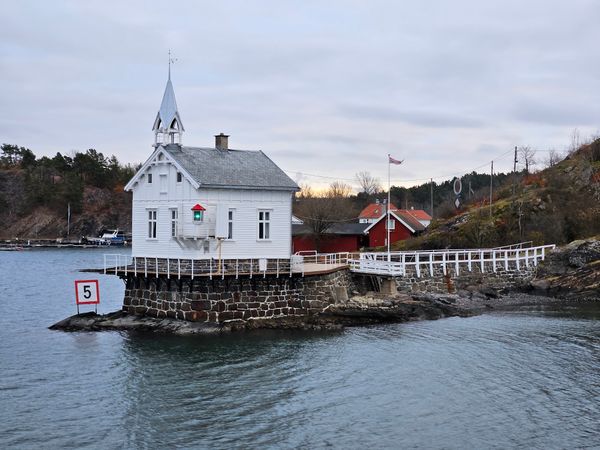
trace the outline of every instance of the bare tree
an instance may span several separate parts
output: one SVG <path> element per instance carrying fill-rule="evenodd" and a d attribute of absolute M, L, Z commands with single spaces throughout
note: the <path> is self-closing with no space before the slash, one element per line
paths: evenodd
<path fill-rule="evenodd" d="M 525 172 L 528 173 L 530 172 L 530 167 L 536 164 L 535 158 L 536 151 L 531 148 L 532 147 L 527 146 L 523 146 L 518 149 L 520 155 L 522 159 L 525 163 Z"/>
<path fill-rule="evenodd" d="M 550 149 L 548 153 L 548 157 L 546 158 L 545 163 L 546 167 L 552 167 L 560 162 L 563 158 L 563 157 L 557 150 L 553 149 Z"/>
<path fill-rule="evenodd" d="M 325 232 L 335 223 L 350 221 L 355 215 L 349 196 L 351 192 L 351 186 L 341 182 L 335 182 L 330 185 L 328 190 L 322 193 L 315 193 L 307 186 L 303 186 L 300 194 L 295 205 L 295 215 L 303 220 L 305 225 L 309 228 L 317 249 L 320 250 L 320 246 Z"/>
<path fill-rule="evenodd" d="M 380 182 L 378 178 L 372 176 L 369 172 L 365 171 L 360 171 L 355 176 L 358 182 L 361 187 L 362 191 L 368 195 L 374 195 L 382 190 Z"/>
<path fill-rule="evenodd" d="M 325 197 L 330 198 L 345 198 L 349 197 L 352 191 L 352 187 L 345 183 L 339 181 L 335 181 L 330 184 L 329 189 L 325 192 Z"/>
<path fill-rule="evenodd" d="M 571 154 L 575 152 L 580 148 L 582 144 L 581 137 L 579 130 L 576 128 L 574 128 L 571 134 L 571 141 L 570 146 L 568 150 L 570 155 Z"/>

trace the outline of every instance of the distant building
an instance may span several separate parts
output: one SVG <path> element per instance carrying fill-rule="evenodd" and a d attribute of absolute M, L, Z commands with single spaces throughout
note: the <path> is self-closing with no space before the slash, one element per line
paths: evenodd
<path fill-rule="evenodd" d="M 359 223 L 373 223 L 378 221 L 382 216 L 386 214 L 386 204 L 378 202 L 367 205 L 361 212 L 359 215 Z M 418 220 L 425 227 L 429 226 L 432 218 L 428 213 L 423 210 L 411 208 L 412 209 L 398 209 L 392 202 L 391 207 L 391 211 L 398 211 L 411 216 Z"/>
<path fill-rule="evenodd" d="M 412 209 L 407 209 L 397 210 L 400 212 L 411 216 L 418 220 L 424 227 L 428 227 L 430 225 L 432 218 L 428 213 L 423 210 L 411 208 Z"/>
<path fill-rule="evenodd" d="M 425 226 L 413 216 L 400 210 L 390 211 L 389 228 L 390 243 L 408 239 L 413 236 L 418 234 L 425 230 Z M 387 238 L 386 217 L 384 214 L 376 221 L 370 224 L 364 231 L 369 236 L 369 247 L 378 247 L 387 245 Z"/>
<path fill-rule="evenodd" d="M 166 258 L 289 258 L 291 253 L 292 195 L 300 189 L 278 166 L 261 151 L 229 149 L 227 134 L 217 134 L 214 147 L 190 147 L 181 145 L 181 137 L 184 129 L 178 109 L 172 84 L 169 76 L 162 101 L 152 129 L 155 134 L 154 151 L 126 186 L 125 190 L 133 192 L 132 221 L 132 256 Z"/>
<path fill-rule="evenodd" d="M 320 253 L 354 252 L 369 245 L 368 237 L 365 233 L 365 229 L 370 225 L 365 223 L 334 223 L 320 236 L 319 249 Z M 316 239 L 310 228 L 306 225 L 292 225 L 293 252 L 317 251 L 317 246 Z"/>
<path fill-rule="evenodd" d="M 377 221 L 380 217 L 386 213 L 386 204 L 378 202 L 372 203 L 368 205 L 363 209 L 359 215 L 359 223 L 373 223 Z M 391 204 L 391 209 L 396 211 L 397 207 L 393 204 Z"/>

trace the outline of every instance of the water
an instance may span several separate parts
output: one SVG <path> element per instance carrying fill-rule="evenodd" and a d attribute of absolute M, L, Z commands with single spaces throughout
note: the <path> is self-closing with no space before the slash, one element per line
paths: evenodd
<path fill-rule="evenodd" d="M 346 329 L 342 332 L 259 332 L 217 337 L 178 337 L 139 333 L 66 333 L 46 330 L 47 326 L 75 312 L 73 280 L 91 278 L 76 269 L 101 265 L 103 250 L 45 250 L 18 252 L 0 252 L 0 448 L 266 448 L 549 448 L 600 447 L 600 312 L 579 310 L 566 313 L 514 313 Z M 101 313 L 119 309 L 124 287 L 119 278 L 100 275 Z"/>

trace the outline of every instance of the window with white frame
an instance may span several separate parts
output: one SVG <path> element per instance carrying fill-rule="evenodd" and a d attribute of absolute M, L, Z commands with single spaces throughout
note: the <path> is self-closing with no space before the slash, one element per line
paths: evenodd
<path fill-rule="evenodd" d="M 175 209 L 170 209 L 171 229 L 171 237 L 177 237 L 178 235 L 178 227 L 179 223 L 178 214 L 178 209 L 173 208 Z"/>
<path fill-rule="evenodd" d="M 181 183 L 182 181 L 182 174 L 181 172 L 177 172 L 177 174 L 176 179 L 177 183 Z"/>
<path fill-rule="evenodd" d="M 227 239 L 233 239 L 234 221 L 234 209 L 229 209 L 228 214 L 228 235 Z"/>
<path fill-rule="evenodd" d="M 152 184 L 153 180 L 152 179 L 152 173 L 148 173 L 147 176 L 147 182 L 148 184 Z"/>
<path fill-rule="evenodd" d="M 258 210 L 258 240 L 270 240 L 270 216 L 271 210 Z"/>
<path fill-rule="evenodd" d="M 154 210 L 148 210 L 148 238 L 151 239 L 156 239 L 157 237 L 157 210 L 153 209 Z"/>
<path fill-rule="evenodd" d="M 395 230 L 395 226 L 396 222 L 394 219 L 388 219 L 388 229 L 391 230 Z"/>

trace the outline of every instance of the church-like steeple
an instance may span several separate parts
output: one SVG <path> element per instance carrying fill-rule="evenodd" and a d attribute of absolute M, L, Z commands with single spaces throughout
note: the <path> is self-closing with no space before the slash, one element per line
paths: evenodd
<path fill-rule="evenodd" d="M 181 144 L 181 138 L 184 128 L 179 115 L 174 91 L 171 80 L 171 74 L 170 67 L 171 59 L 169 59 L 169 67 L 168 78 L 161 105 L 154 123 L 153 128 L 155 135 L 155 146 L 171 144 Z"/>

